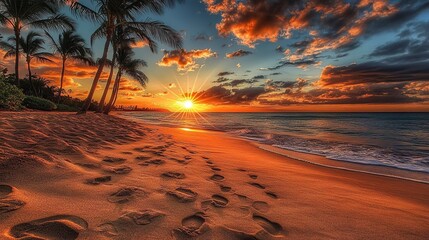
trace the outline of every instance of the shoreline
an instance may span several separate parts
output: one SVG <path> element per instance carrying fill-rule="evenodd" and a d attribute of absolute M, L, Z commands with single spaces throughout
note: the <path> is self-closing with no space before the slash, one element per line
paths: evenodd
<path fill-rule="evenodd" d="M 286 149 L 258 142 L 259 141 L 243 137 L 234 136 L 225 131 L 199 128 L 187 128 L 194 130 L 212 132 L 218 132 L 223 133 L 229 137 L 247 141 L 261 149 L 281 155 L 296 160 L 305 162 L 309 164 L 319 165 L 319 166 L 347 171 L 351 171 L 387 177 L 392 178 L 396 178 L 411 181 L 427 184 L 429 184 L 429 173 L 423 171 L 413 170 L 384 165 L 379 165 L 340 160 L 331 159 L 324 156 L 312 153 L 295 151 L 295 150 Z M 122 117 L 129 120 L 136 121 L 151 125 L 157 127 L 179 129 L 183 129 L 183 127 L 175 126 L 167 124 L 156 124 L 150 123 L 145 120 L 128 115 L 124 115 L 119 112 L 115 112 L 114 115 L 118 117 Z"/>
<path fill-rule="evenodd" d="M 119 116 L 109 116 L 93 114 L 79 115 L 55 113 L 0 114 L 0 122 L 4 128 L 0 140 L 8 143 L 0 147 L 0 201 L 0 235 L 12 240 L 16 236 L 42 236 L 48 239 L 132 239 L 188 239 L 193 237 L 200 239 L 258 239 L 265 240 L 288 239 L 405 239 L 425 239 L 429 233 L 429 202 L 429 184 L 322 167 L 303 162 L 261 149 L 249 141 L 232 137 L 220 132 L 150 126 L 139 121 L 130 121 Z M 22 224 L 33 224 L 33 230 L 22 230 Z M 3 212 L 7 203 L 9 211 Z"/>

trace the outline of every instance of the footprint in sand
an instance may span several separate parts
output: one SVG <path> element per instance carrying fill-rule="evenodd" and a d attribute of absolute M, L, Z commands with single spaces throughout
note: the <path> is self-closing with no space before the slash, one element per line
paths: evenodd
<path fill-rule="evenodd" d="M 209 158 L 205 156 L 202 156 L 203 159 L 208 160 Z"/>
<path fill-rule="evenodd" d="M 108 202 L 123 204 L 128 202 L 135 198 L 137 196 L 145 196 L 146 193 L 141 189 L 137 187 L 124 187 L 126 188 L 122 188 L 115 192 L 111 194 L 108 198 Z"/>
<path fill-rule="evenodd" d="M 208 160 L 208 161 L 205 162 L 210 165 L 211 165 L 215 164 L 213 162 Z"/>
<path fill-rule="evenodd" d="M 174 191 L 170 191 L 166 193 L 167 195 L 172 197 L 179 202 L 184 203 L 190 202 L 194 202 L 196 199 L 198 195 L 197 193 L 189 189 L 180 187 Z"/>
<path fill-rule="evenodd" d="M 212 167 L 210 168 L 214 171 L 221 171 L 221 169 L 217 167 Z"/>
<path fill-rule="evenodd" d="M 183 173 L 168 171 L 170 172 L 168 172 L 161 174 L 162 177 L 167 178 L 183 179 L 185 178 L 185 175 Z"/>
<path fill-rule="evenodd" d="M 258 183 L 254 182 L 249 182 L 248 184 L 252 185 L 253 186 L 261 189 L 265 189 L 265 186 L 262 185 Z"/>
<path fill-rule="evenodd" d="M 283 230 L 282 226 L 279 224 L 268 219 L 264 217 L 259 215 L 253 214 L 253 220 L 257 223 L 264 229 L 269 233 L 273 235 L 279 235 Z"/>
<path fill-rule="evenodd" d="M 140 210 L 142 211 L 137 211 L 129 212 L 125 214 L 121 217 L 123 219 L 128 218 L 132 220 L 135 224 L 140 225 L 146 225 L 150 224 L 156 220 L 165 216 L 166 215 L 162 213 L 157 211 L 151 210 Z"/>
<path fill-rule="evenodd" d="M 128 166 L 118 166 L 120 167 L 116 167 L 105 169 L 106 172 L 116 174 L 127 174 L 131 172 L 132 170 L 132 168 Z"/>
<path fill-rule="evenodd" d="M 220 208 L 224 208 L 228 205 L 229 201 L 227 198 L 221 195 L 217 194 L 211 196 L 213 197 L 209 200 L 202 202 L 202 206 L 203 208 L 207 208 L 208 206 L 208 204 L 210 204 L 215 207 Z"/>
<path fill-rule="evenodd" d="M 185 160 L 189 160 L 193 158 L 192 157 L 188 155 L 184 157 Z"/>
<path fill-rule="evenodd" d="M 126 160 L 125 158 L 111 157 L 107 156 L 109 157 L 105 157 L 102 161 L 107 163 L 116 164 L 120 164 L 125 162 Z"/>
<path fill-rule="evenodd" d="M 220 185 L 220 188 L 222 192 L 230 192 L 231 191 L 231 187 L 223 185 Z"/>
<path fill-rule="evenodd" d="M 248 174 L 248 176 L 252 179 L 257 179 L 258 177 L 258 175 L 252 174 Z"/>
<path fill-rule="evenodd" d="M 141 163 L 139 163 L 139 165 L 144 166 L 148 166 L 153 165 L 157 166 L 161 165 L 165 163 L 165 161 L 161 159 L 155 159 L 153 160 L 147 160 Z"/>
<path fill-rule="evenodd" d="M 214 181 L 223 181 L 225 177 L 221 175 L 217 174 L 215 174 L 211 176 L 210 179 Z"/>
<path fill-rule="evenodd" d="M 269 206 L 268 203 L 267 203 L 263 201 L 256 201 L 252 203 L 252 207 L 258 211 L 261 212 L 267 212 L 269 210 Z"/>
<path fill-rule="evenodd" d="M 277 199 L 278 198 L 277 194 L 276 194 L 273 192 L 269 191 L 265 191 L 265 194 L 274 199 Z"/>
<path fill-rule="evenodd" d="M 0 199 L 3 198 L 7 197 L 9 194 L 13 192 L 13 188 L 11 186 L 7 185 L 0 185 Z"/>
<path fill-rule="evenodd" d="M 105 183 L 111 181 L 111 176 L 101 176 L 99 177 L 98 177 L 91 179 L 86 180 L 86 184 L 94 185 L 98 185 L 102 183 Z"/>
<path fill-rule="evenodd" d="M 17 210 L 24 206 L 26 203 L 20 200 L 14 199 L 0 199 L 0 214 L 9 212 Z"/>
<path fill-rule="evenodd" d="M 127 151 L 125 151 L 120 153 L 127 155 L 131 155 L 134 153 Z"/>
<path fill-rule="evenodd" d="M 16 225 L 10 229 L 9 233 L 12 237 L 20 239 L 33 239 L 56 240 L 60 239 L 67 240 L 73 240 L 78 238 L 80 232 L 85 231 L 88 227 L 88 223 L 83 219 L 79 217 L 70 215 L 57 215 L 32 221 Z"/>
<path fill-rule="evenodd" d="M 142 156 L 137 156 L 135 159 L 139 161 L 143 161 L 148 160 L 152 158 L 152 156 L 146 156 L 140 155 Z"/>
<path fill-rule="evenodd" d="M 205 219 L 203 213 L 196 213 L 196 214 L 186 217 L 182 220 L 182 227 L 173 230 L 173 234 L 176 239 L 188 239 L 199 236 L 200 235 L 205 232 Z"/>

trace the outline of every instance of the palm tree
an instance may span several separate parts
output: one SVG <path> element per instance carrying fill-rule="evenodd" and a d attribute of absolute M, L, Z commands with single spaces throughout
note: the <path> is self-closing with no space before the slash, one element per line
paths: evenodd
<path fill-rule="evenodd" d="M 0 23 L 7 25 L 13 29 L 15 39 L 20 39 L 21 35 L 21 30 L 25 27 L 31 26 L 32 27 L 39 27 L 47 29 L 61 30 L 74 28 L 74 22 L 66 16 L 61 14 L 57 14 L 61 5 L 59 0 L 0 0 Z M 19 41 L 16 41 L 15 48 L 15 68 L 16 84 L 19 84 Z"/>
<path fill-rule="evenodd" d="M 143 40 L 148 42 L 151 50 L 155 52 L 157 48 L 156 44 L 151 38 L 158 40 L 175 48 L 181 48 L 182 44 L 182 40 L 179 33 L 161 22 L 153 21 L 137 21 L 135 16 L 149 11 L 160 14 L 163 12 L 164 7 L 173 5 L 177 0 L 91 0 L 98 9 L 94 10 L 76 1 L 71 4 L 72 11 L 79 16 L 84 17 L 92 21 L 100 24 L 99 28 L 96 30 L 90 40 L 105 36 L 105 40 L 103 52 L 98 69 L 94 78 L 91 88 L 80 113 L 85 113 L 91 104 L 94 93 L 106 61 L 108 52 L 116 26 L 128 27 L 133 30 L 133 34 Z"/>
<path fill-rule="evenodd" d="M 148 80 L 147 76 L 139 69 L 142 67 L 148 66 L 144 60 L 134 59 L 134 53 L 131 48 L 127 47 L 123 47 L 118 49 L 117 56 L 118 69 L 114 85 L 109 102 L 106 107 L 104 111 L 105 114 L 109 114 L 110 110 L 115 104 L 118 95 L 121 78 L 125 74 L 132 79 L 138 81 L 144 88 Z"/>
<path fill-rule="evenodd" d="M 26 38 L 20 36 L 19 41 L 13 36 L 8 39 L 9 41 L 15 43 L 7 45 L 7 43 L 3 43 L 3 46 L 7 46 L 9 48 L 4 57 L 6 58 L 11 57 L 17 55 L 15 47 L 16 46 L 16 42 L 19 42 L 19 46 L 18 57 L 20 53 L 25 59 L 27 64 L 29 82 L 33 89 L 33 91 L 36 96 L 38 95 L 33 83 L 32 80 L 31 62 L 34 60 L 40 62 L 53 62 L 50 58 L 54 56 L 48 52 L 44 52 L 45 48 L 42 46 L 45 42 L 41 35 L 38 33 L 32 31 L 27 34 Z"/>
<path fill-rule="evenodd" d="M 71 31 L 66 31 L 59 35 L 58 40 L 59 41 L 55 41 L 53 37 L 49 33 L 45 31 L 45 33 L 48 38 L 55 53 L 60 55 L 62 66 L 60 81 L 60 87 L 58 95 L 58 103 L 60 103 L 63 86 L 63 82 L 66 65 L 66 61 L 70 59 L 92 65 L 94 63 L 92 59 L 92 50 L 86 47 L 86 43 L 84 39 L 73 31 L 69 30 Z"/>
<path fill-rule="evenodd" d="M 97 112 L 100 113 L 104 112 L 103 111 L 105 106 L 105 102 L 107 95 L 113 76 L 116 65 L 117 49 L 129 47 L 131 44 L 135 44 L 136 43 L 136 39 L 132 36 L 133 32 L 134 31 L 129 28 L 125 28 L 121 26 L 118 26 L 114 32 L 113 36 L 112 37 L 112 46 L 113 52 L 112 61 L 108 60 L 108 62 L 109 63 L 105 64 L 110 66 L 110 72 L 107 80 L 106 85 L 101 98 Z"/>

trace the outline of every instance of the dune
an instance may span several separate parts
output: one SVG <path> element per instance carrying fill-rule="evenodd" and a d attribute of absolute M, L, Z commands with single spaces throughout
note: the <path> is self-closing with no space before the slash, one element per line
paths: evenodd
<path fill-rule="evenodd" d="M 429 234 L 429 184 L 421 182 L 326 167 L 292 159 L 263 149 L 247 141 L 231 137 L 219 132 L 150 126 L 118 116 L 107 116 L 100 114 L 79 115 L 59 113 L 18 113 L 0 112 L 0 239 L 171 239 L 426 239 Z"/>

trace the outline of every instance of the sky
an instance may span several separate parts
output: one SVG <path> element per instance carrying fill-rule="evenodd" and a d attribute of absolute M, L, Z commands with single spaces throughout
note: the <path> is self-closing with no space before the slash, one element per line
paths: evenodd
<path fill-rule="evenodd" d="M 117 104 L 154 108 L 164 108 L 174 111 L 178 109 L 178 102 L 185 96 L 191 95 L 199 111 L 255 111 L 259 112 L 286 111 L 429 111 L 429 0 L 228 0 L 187 0 L 167 10 L 161 15 L 152 14 L 137 16 L 140 20 L 159 20 L 180 32 L 184 41 L 183 49 L 175 50 L 161 44 L 157 53 L 152 53 L 142 42 L 135 45 L 136 58 L 144 59 L 149 65 L 143 70 L 150 79 L 145 89 L 126 75 L 122 81 Z M 84 99 L 90 87 L 96 68 L 76 63 L 69 63 L 66 70 L 65 88 L 70 95 Z M 60 69 L 58 63 L 35 63 L 33 71 L 51 81 L 53 85 L 58 85 Z M 88 40 L 97 26 L 82 19 L 76 19 L 78 33 Z M 95 94 L 95 100 L 99 100 L 107 77 L 107 68 Z M 100 57 L 104 42 L 102 38 L 92 45 L 96 57 Z M 13 59 L 4 59 L 4 64 L 13 72 Z M 11 32 L 6 28 L 2 28 L 2 36 Z M 85 4 L 91 5 L 89 0 L 79 0 Z M 73 17 L 67 8 L 63 12 Z M 22 74 L 27 73 L 22 63 Z"/>

